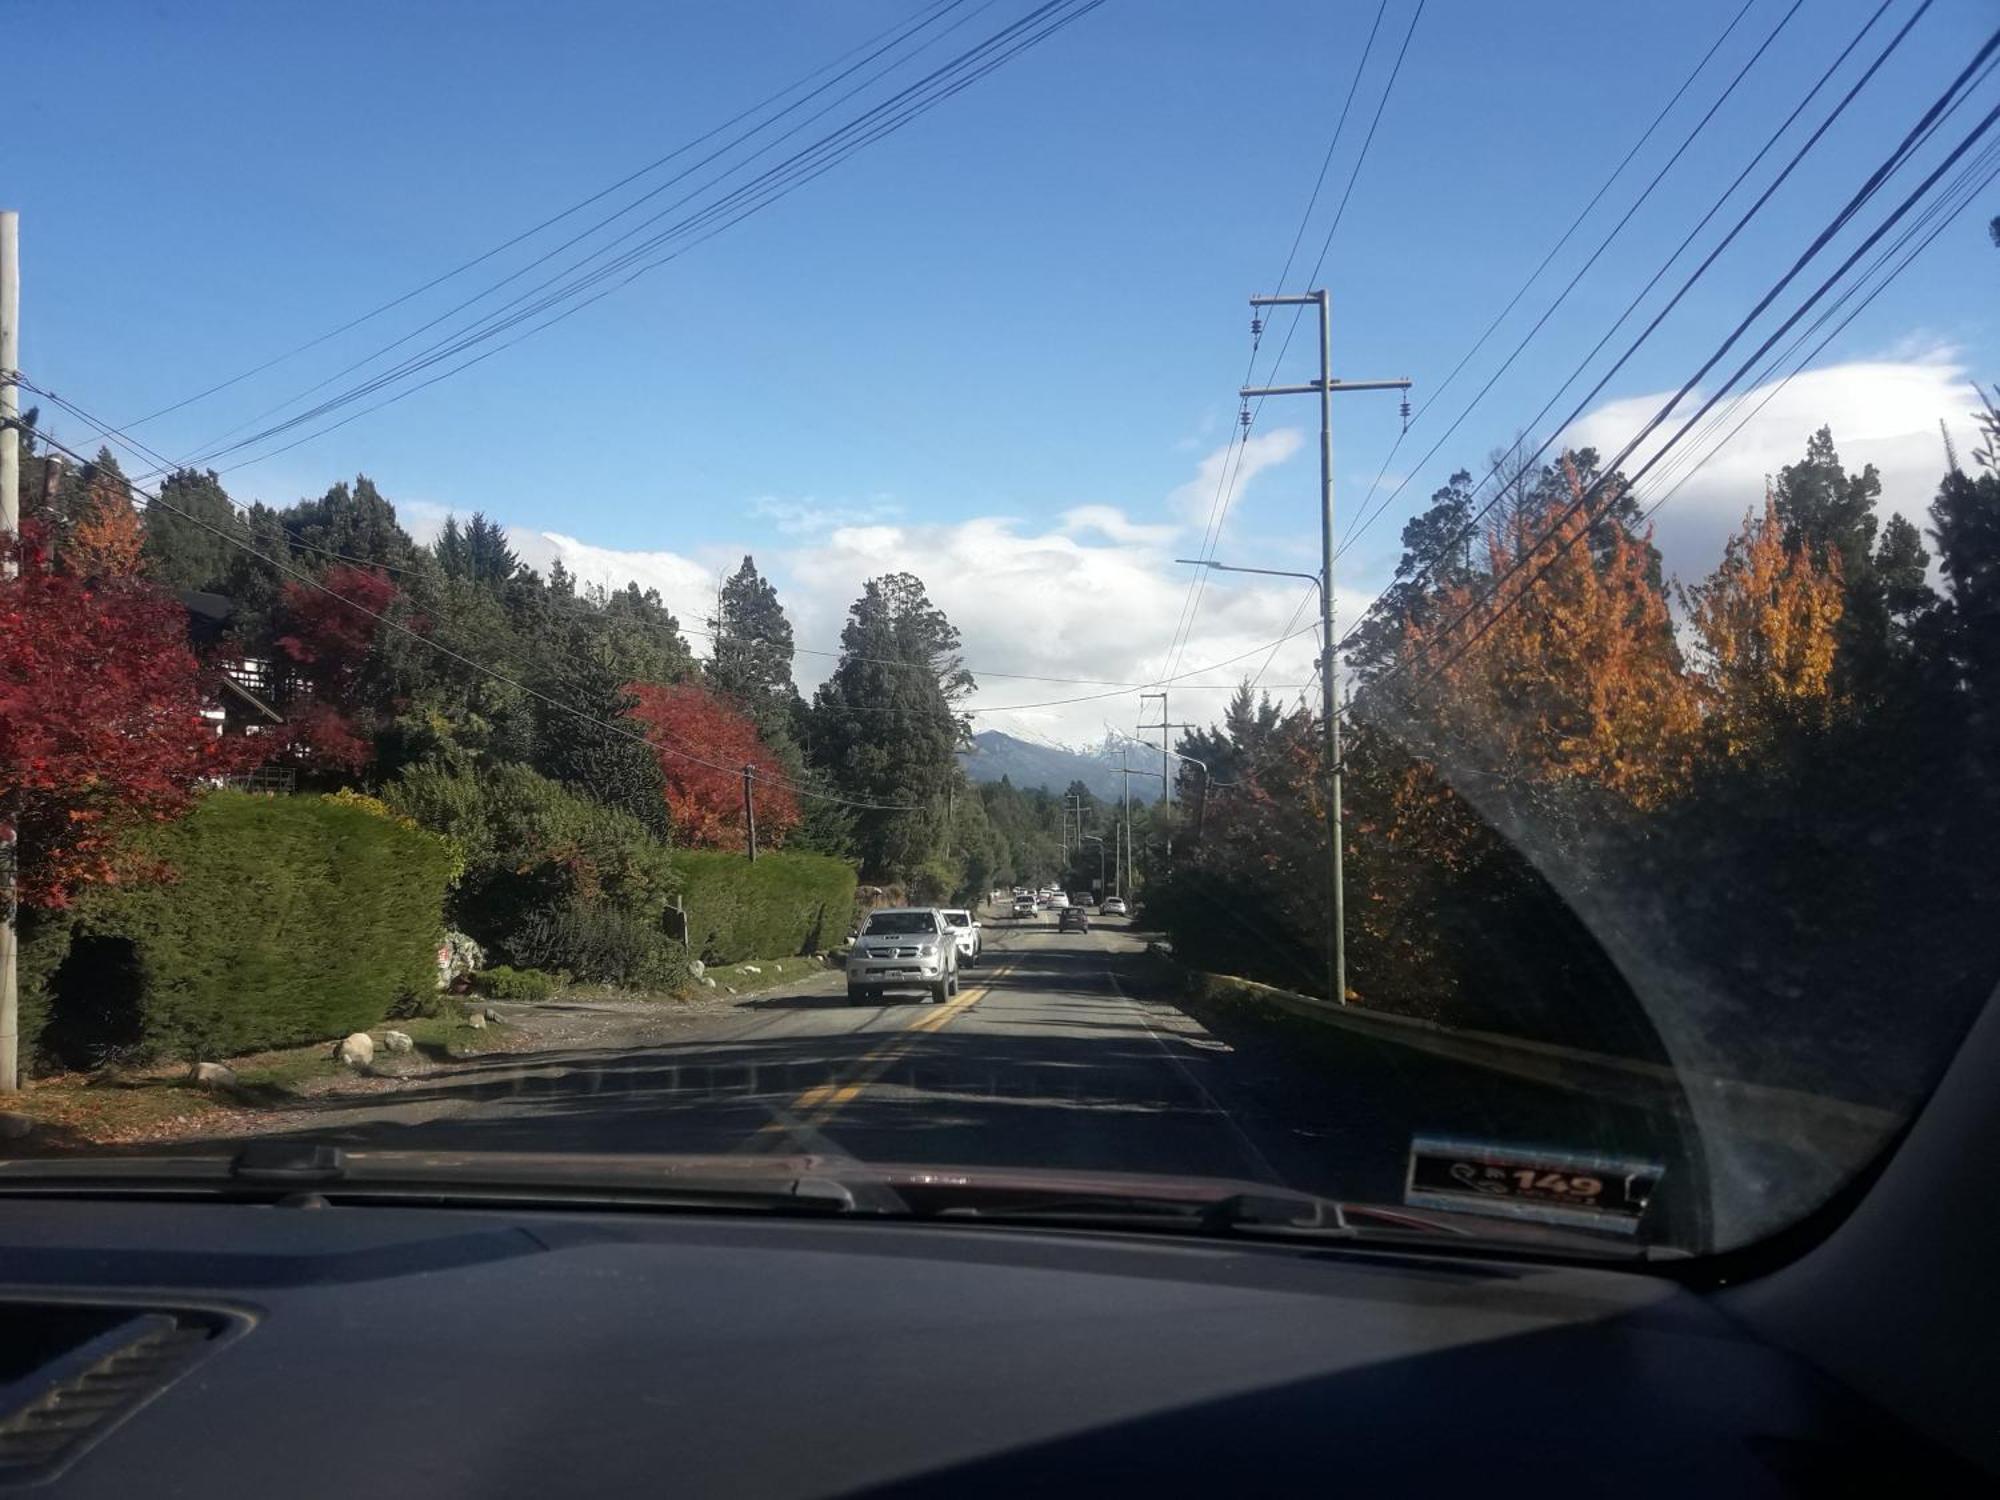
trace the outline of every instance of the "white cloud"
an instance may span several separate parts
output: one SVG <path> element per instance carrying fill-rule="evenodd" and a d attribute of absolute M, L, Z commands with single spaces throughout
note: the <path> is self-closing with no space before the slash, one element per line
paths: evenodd
<path fill-rule="evenodd" d="M 1303 430 L 1296 428 L 1280 428 L 1253 435 L 1242 445 L 1241 457 L 1231 463 L 1232 442 L 1210 452 L 1201 462 L 1195 478 L 1177 488 L 1168 498 L 1168 511 L 1185 522 L 1207 528 L 1228 469 L 1226 507 L 1232 511 L 1250 485 L 1260 473 L 1290 459 L 1303 443 Z"/>
<path fill-rule="evenodd" d="M 1945 462 L 1938 421 L 1948 421 L 1961 453 L 1970 447 L 1972 394 L 1965 368 L 1951 350 L 1934 347 L 1910 357 L 1857 361 L 1805 372 L 1773 395 L 1771 386 L 1754 389 L 1729 420 L 1703 440 L 1706 423 L 1697 425 L 1637 489 L 1641 504 L 1652 504 L 1685 473 L 1686 481 L 1655 516 L 1656 537 L 1669 571 L 1688 581 L 1708 573 L 1719 557 L 1724 539 L 1763 498 L 1765 477 L 1802 458 L 1810 434 L 1828 426 L 1844 466 L 1854 473 L 1873 462 L 1882 476 L 1884 510 L 1899 512 L 1922 528 Z M 1564 437 L 1569 446 L 1594 446 L 1608 460 L 1649 420 L 1670 393 L 1660 392 L 1607 403 L 1579 420 Z M 1697 391 L 1623 467 L 1634 473 L 1706 399 Z M 1707 454 L 1712 443 L 1770 395 L 1770 401 L 1716 457 L 1690 472 L 1686 463 Z"/>
<path fill-rule="evenodd" d="M 683 625 L 697 628 L 714 609 L 717 569 L 674 551 L 622 550 L 598 546 L 558 533 L 511 526 L 507 528 L 508 543 L 524 563 L 546 575 L 557 557 L 581 582 L 599 584 L 610 590 L 622 589 L 628 582 L 658 590 L 666 605 Z M 698 639 L 692 643 L 699 649 L 704 643 Z"/>
<path fill-rule="evenodd" d="M 825 505 L 810 497 L 798 500 L 787 500 L 774 496 L 763 496 L 752 500 L 749 507 L 751 515 L 771 521 L 779 532 L 788 535 L 818 533 L 835 527 L 863 524 L 890 518 L 901 513 L 902 506 L 885 500 L 863 505 Z"/>
<path fill-rule="evenodd" d="M 1148 524 L 1131 521 L 1122 510 L 1109 505 L 1096 504 L 1076 507 L 1062 513 L 1060 530 L 1066 535 L 1079 536 L 1095 532 L 1112 541 L 1164 547 L 1178 535 L 1181 528 L 1173 524 Z"/>

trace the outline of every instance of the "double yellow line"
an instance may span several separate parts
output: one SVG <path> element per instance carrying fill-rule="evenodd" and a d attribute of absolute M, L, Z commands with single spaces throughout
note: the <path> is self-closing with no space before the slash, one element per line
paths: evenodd
<path fill-rule="evenodd" d="M 804 1130 L 817 1131 L 831 1121 L 841 1108 L 855 1100 L 902 1058 L 913 1036 L 939 1032 L 990 992 L 991 985 L 1012 969 L 1011 961 L 978 987 L 965 990 L 941 1006 L 925 1010 L 881 1044 L 862 1056 L 845 1076 L 800 1092 L 783 1116 L 761 1127 L 747 1147 L 753 1151 L 770 1143 L 772 1138 Z"/>

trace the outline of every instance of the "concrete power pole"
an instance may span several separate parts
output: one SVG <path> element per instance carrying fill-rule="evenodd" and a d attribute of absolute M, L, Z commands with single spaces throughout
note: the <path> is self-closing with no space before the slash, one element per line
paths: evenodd
<path fill-rule="evenodd" d="M 743 799 L 746 832 L 747 854 L 749 862 L 754 862 L 757 856 L 757 834 L 753 795 L 754 767 L 753 763 L 745 763 L 742 769 Z"/>
<path fill-rule="evenodd" d="M 0 211 L 0 541 L 16 538 L 19 527 L 19 432 L 18 428 L 19 308 L 18 212 Z M 0 1091 L 13 1092 L 19 1088 L 19 1023 L 17 979 L 18 911 L 15 873 L 17 849 L 13 806 L 0 807 Z M 10 560 L 0 575 L 12 577 L 16 569 Z"/>
<path fill-rule="evenodd" d="M 1376 381 L 1334 381 L 1330 364 L 1330 300 L 1325 288 L 1299 295 L 1252 296 L 1252 308 L 1280 305 L 1316 305 L 1319 319 L 1319 377 L 1311 384 L 1241 389 L 1243 399 L 1316 393 L 1320 407 L 1321 548 L 1322 716 L 1324 720 L 1330 889 L 1328 917 L 1329 993 L 1335 1003 L 1346 1004 L 1346 980 L 1342 815 L 1342 752 L 1335 625 L 1334 552 L 1334 487 L 1331 430 L 1331 396 L 1337 391 L 1409 389 L 1408 378 Z"/>

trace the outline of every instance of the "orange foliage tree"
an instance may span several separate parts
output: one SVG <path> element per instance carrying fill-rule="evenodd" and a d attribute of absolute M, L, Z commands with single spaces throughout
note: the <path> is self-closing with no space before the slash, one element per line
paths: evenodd
<path fill-rule="evenodd" d="M 1520 529 L 1526 550 L 1499 532 L 1488 537 L 1487 579 L 1444 590 L 1434 638 L 1415 625 L 1405 633 L 1411 679 L 1424 684 L 1422 711 L 1444 735 L 1438 750 L 1445 761 L 1479 760 L 1494 774 L 1540 786 L 1598 788 L 1637 810 L 1655 808 L 1685 786 L 1700 719 L 1698 699 L 1679 658 L 1664 588 L 1656 577 L 1648 539 L 1599 520 L 1612 506 L 1601 493 L 1587 505 L 1575 466 L 1566 458 L 1562 467 L 1571 505 L 1550 501 Z"/>
<path fill-rule="evenodd" d="M 91 579 L 129 577 L 139 573 L 144 536 L 135 511 L 121 483 L 109 476 L 100 475 L 91 483 L 78 516 L 59 552 L 62 569 L 75 577 Z"/>
<path fill-rule="evenodd" d="M 775 845 L 800 821 L 800 809 L 779 761 L 764 744 L 751 720 L 694 682 L 665 685 L 637 681 L 625 689 L 635 702 L 627 715 L 640 726 L 658 758 L 665 783 L 665 796 L 676 836 L 683 845 L 700 848 L 739 846 L 744 839 L 741 767 L 754 767 L 756 814 L 760 840 Z"/>
<path fill-rule="evenodd" d="M 1761 517 L 1746 512 L 1742 528 L 1728 540 L 1722 561 L 1704 582 L 1682 592 L 1697 642 L 1696 672 L 1712 744 L 1730 759 L 1764 752 L 1786 731 L 1820 721 L 1834 703 L 1833 680 L 1845 594 L 1839 558 L 1830 548 L 1817 556 L 1803 543 L 1788 550 L 1773 499 L 1768 494 Z"/>

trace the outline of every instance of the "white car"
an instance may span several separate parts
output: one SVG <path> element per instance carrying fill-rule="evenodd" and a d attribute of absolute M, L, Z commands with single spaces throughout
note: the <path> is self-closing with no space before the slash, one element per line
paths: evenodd
<path fill-rule="evenodd" d="M 1100 914 L 1105 915 L 1127 915 L 1128 908 L 1123 898 L 1118 896 L 1112 896 L 1105 899 L 1100 908 Z"/>
<path fill-rule="evenodd" d="M 882 908 L 870 913 L 854 943 L 846 964 L 848 997 L 851 1002 L 878 1000 L 887 989 L 920 988 L 928 991 L 933 1000 L 942 1002 L 957 992 L 959 985 L 959 945 L 938 908 Z"/>
<path fill-rule="evenodd" d="M 1036 900 L 1031 896 L 1023 895 L 1015 898 L 1012 907 L 1012 915 L 1017 919 L 1032 918 L 1036 916 L 1037 910 Z"/>
<path fill-rule="evenodd" d="M 961 967 L 972 965 L 979 961 L 983 947 L 982 927 L 970 911 L 965 909 L 942 909 L 942 915 L 956 939 Z"/>

